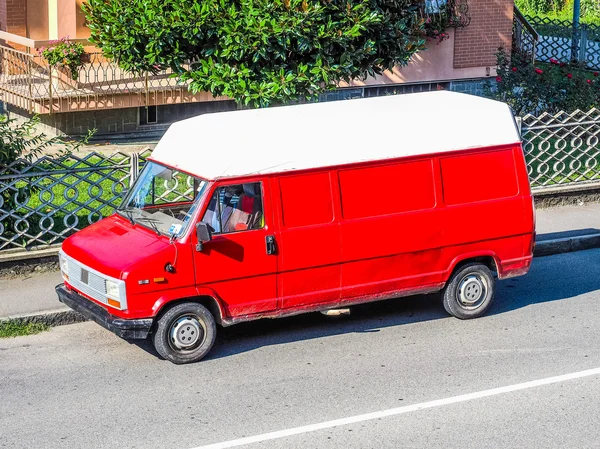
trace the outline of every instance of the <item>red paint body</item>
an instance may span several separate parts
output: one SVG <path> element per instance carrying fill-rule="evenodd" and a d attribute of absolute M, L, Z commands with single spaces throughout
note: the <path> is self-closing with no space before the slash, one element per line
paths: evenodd
<path fill-rule="evenodd" d="M 171 245 L 166 237 L 114 215 L 75 234 L 63 243 L 65 253 L 88 267 L 126 282 L 128 308 L 124 310 L 109 308 L 111 314 L 125 319 L 156 317 L 166 305 L 178 300 L 210 297 L 218 304 L 219 321 L 225 325 L 268 316 L 274 317 L 362 302 L 441 290 L 458 264 L 471 258 L 492 258 L 500 279 L 525 274 L 531 264 L 534 235 L 534 210 L 523 153 L 519 143 L 508 146 L 406 158 L 267 175 L 216 180 L 206 198 L 219 186 L 261 181 L 263 191 L 265 228 L 217 235 L 199 252 L 193 226 Z M 277 253 L 269 256 L 264 248 L 266 236 L 275 236 Z M 201 219 L 208 204 L 206 199 L 193 218 L 194 223 Z M 137 281 L 159 277 L 166 281 L 139 285 Z M 175 265 L 176 273 L 167 273 L 163 267 L 169 262 Z"/>

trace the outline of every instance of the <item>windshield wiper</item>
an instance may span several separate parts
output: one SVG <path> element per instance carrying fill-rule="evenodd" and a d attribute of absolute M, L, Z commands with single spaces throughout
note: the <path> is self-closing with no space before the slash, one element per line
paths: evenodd
<path fill-rule="evenodd" d="M 144 223 L 149 223 L 150 225 L 157 234 L 159 236 L 163 235 L 162 234 L 156 224 L 160 220 L 151 219 L 153 218 L 143 217 L 138 217 L 138 221 Z"/>
<path fill-rule="evenodd" d="M 117 212 L 123 212 L 128 220 L 130 221 L 132 225 L 135 225 L 135 221 L 133 217 L 133 214 L 131 210 L 127 208 L 123 209 L 117 209 Z"/>

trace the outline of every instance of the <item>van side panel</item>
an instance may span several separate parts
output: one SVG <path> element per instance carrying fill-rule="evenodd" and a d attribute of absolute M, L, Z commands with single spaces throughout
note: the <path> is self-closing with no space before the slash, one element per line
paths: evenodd
<path fill-rule="evenodd" d="M 484 201 L 517 197 L 519 190 L 514 152 L 510 149 L 474 154 L 467 154 L 440 158 L 441 170 L 444 183 L 443 197 L 446 206 L 451 206 L 463 204 L 471 204 Z"/>
<path fill-rule="evenodd" d="M 463 155 L 440 157 L 440 166 L 443 183 L 443 197 L 444 203 L 442 219 L 444 225 L 445 239 L 442 261 L 448 266 L 448 277 L 454 264 L 458 260 L 471 257 L 475 254 L 494 254 L 501 276 L 503 269 L 502 265 L 505 261 L 518 265 L 520 261 L 529 264 L 525 259 L 530 258 L 527 240 L 533 233 L 531 206 L 526 206 L 525 201 L 532 202 L 528 184 L 524 185 L 519 174 L 525 162 L 519 156 L 519 147 Z"/>
<path fill-rule="evenodd" d="M 339 178 L 342 218 L 340 225 L 342 248 L 342 299 L 372 295 L 441 283 L 443 268 L 439 262 L 443 237 L 439 211 L 436 207 L 437 199 L 436 168 L 431 157 L 424 159 L 339 171 Z"/>
<path fill-rule="evenodd" d="M 278 213 L 279 231 L 277 236 L 279 265 L 278 288 L 279 303 L 281 308 L 290 308 L 315 303 L 337 302 L 340 296 L 340 235 L 336 215 L 336 204 L 333 200 L 333 186 L 329 170 L 315 173 L 283 176 L 273 180 L 274 190 L 278 199 Z"/>

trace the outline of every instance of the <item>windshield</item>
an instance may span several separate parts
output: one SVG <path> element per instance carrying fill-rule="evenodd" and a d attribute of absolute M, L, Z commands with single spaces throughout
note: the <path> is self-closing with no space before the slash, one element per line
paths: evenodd
<path fill-rule="evenodd" d="M 155 162 L 148 161 L 131 190 L 127 195 L 117 212 L 134 224 L 140 224 L 153 230 L 159 234 L 177 237 L 184 234 L 195 210 L 201 199 L 208 189 L 209 183 L 205 180 L 175 170 Z"/>

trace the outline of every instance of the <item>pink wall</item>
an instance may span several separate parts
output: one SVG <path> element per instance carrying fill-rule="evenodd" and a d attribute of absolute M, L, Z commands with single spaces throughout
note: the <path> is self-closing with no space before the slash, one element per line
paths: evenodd
<path fill-rule="evenodd" d="M 76 0 L 76 38 L 89 38 L 90 34 L 90 30 L 85 25 L 85 15 L 82 10 L 81 7 L 85 0 Z"/>
<path fill-rule="evenodd" d="M 49 35 L 48 24 L 48 0 L 27 0 L 27 27 L 28 35 L 26 37 L 37 40 L 47 40 Z"/>
<path fill-rule="evenodd" d="M 72 38 L 76 38 L 76 4 L 75 0 L 57 0 L 58 33 L 58 37 L 61 38 L 67 36 Z"/>
<path fill-rule="evenodd" d="M 392 71 L 385 71 L 383 75 L 375 77 L 368 77 L 365 81 L 355 80 L 350 84 L 356 86 L 409 83 L 413 82 L 442 81 L 486 77 L 487 73 L 486 67 L 475 67 L 454 69 L 454 52 L 455 30 L 449 28 L 446 32 L 450 35 L 450 38 L 438 44 L 435 40 L 427 40 L 427 49 L 416 54 L 406 67 L 397 67 Z M 495 67 L 489 67 L 490 72 L 489 76 L 495 76 Z M 345 82 L 341 87 L 349 87 Z"/>
<path fill-rule="evenodd" d="M 90 34 L 89 30 L 85 25 L 85 17 L 81 9 L 81 5 L 86 0 L 57 0 L 58 38 L 66 36 L 73 38 L 88 38 Z M 50 34 L 48 0 L 25 0 L 27 3 L 27 37 L 37 40 L 49 40 Z"/>

